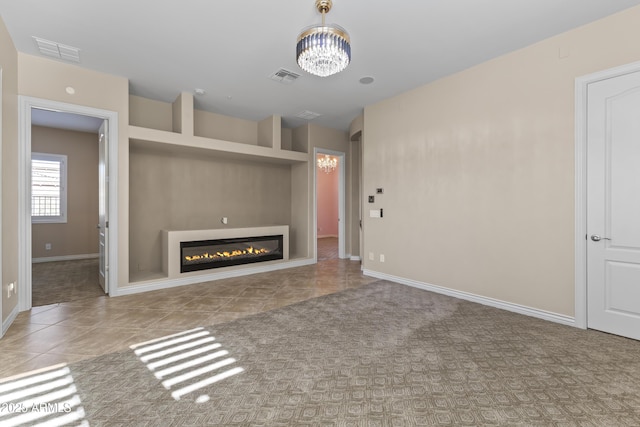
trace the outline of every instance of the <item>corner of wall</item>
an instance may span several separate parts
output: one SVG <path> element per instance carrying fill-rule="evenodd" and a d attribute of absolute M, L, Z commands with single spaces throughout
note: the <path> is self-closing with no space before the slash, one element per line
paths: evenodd
<path fill-rule="evenodd" d="M 0 234 L 0 293 L 0 320 L 2 324 L 2 334 L 17 315 L 18 299 L 15 293 L 12 298 L 6 298 L 9 283 L 18 283 L 18 233 L 18 212 L 17 208 L 18 188 L 18 164 L 18 54 L 4 23 L 0 17 L 0 67 L 2 71 L 1 91 L 1 131 L 0 140 L 1 144 L 0 165 L 0 219 L 1 223 Z"/>

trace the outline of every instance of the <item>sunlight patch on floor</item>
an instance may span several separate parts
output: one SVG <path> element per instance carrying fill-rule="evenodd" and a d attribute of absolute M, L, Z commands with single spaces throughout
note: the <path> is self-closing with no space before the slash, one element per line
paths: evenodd
<path fill-rule="evenodd" d="M 183 396 L 245 371 L 240 367 L 236 366 L 226 370 L 221 370 L 236 363 L 236 359 L 228 357 L 229 351 L 221 349 L 221 343 L 214 343 L 215 337 L 201 327 L 130 346 L 138 358 L 142 361 L 167 390 L 172 390 L 171 395 L 176 400 L 180 400 Z M 196 402 L 203 403 L 209 400 L 209 396 L 204 394 L 196 397 Z"/>
<path fill-rule="evenodd" d="M 0 425 L 8 427 L 28 425 L 35 426 L 63 426 L 72 423 L 76 425 L 85 426 L 89 425 L 85 419 L 85 413 L 70 370 L 65 363 L 0 380 Z"/>

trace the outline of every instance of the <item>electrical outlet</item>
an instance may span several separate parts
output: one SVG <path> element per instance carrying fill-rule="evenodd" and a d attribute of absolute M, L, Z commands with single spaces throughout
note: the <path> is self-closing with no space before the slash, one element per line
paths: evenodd
<path fill-rule="evenodd" d="M 385 256 L 384 254 L 380 254 L 379 256 L 379 260 L 381 263 L 385 262 Z"/>
<path fill-rule="evenodd" d="M 45 243 L 45 250 L 51 250 L 52 248 L 52 244 L 50 243 Z"/>
<path fill-rule="evenodd" d="M 375 257 L 374 258 L 374 254 L 375 253 L 371 252 L 369 254 L 369 260 L 373 261 Z"/>

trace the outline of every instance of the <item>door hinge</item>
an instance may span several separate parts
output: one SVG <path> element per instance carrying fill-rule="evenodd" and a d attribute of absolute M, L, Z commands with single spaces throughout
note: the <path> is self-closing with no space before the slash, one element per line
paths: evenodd
<path fill-rule="evenodd" d="M 109 226 L 109 221 L 106 221 L 105 224 L 105 228 L 108 228 Z"/>

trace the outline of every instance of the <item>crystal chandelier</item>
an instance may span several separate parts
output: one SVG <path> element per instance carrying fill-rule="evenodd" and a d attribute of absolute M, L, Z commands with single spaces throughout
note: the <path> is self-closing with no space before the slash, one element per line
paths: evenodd
<path fill-rule="evenodd" d="M 336 169 L 338 161 L 337 158 L 330 156 L 325 154 L 324 157 L 318 157 L 317 161 L 317 165 L 319 169 L 323 170 L 325 173 L 329 173 Z"/>
<path fill-rule="evenodd" d="M 320 77 L 326 77 L 342 71 L 349 65 L 351 58 L 350 38 L 346 30 L 334 24 L 325 25 L 325 14 L 332 8 L 332 0 L 315 0 L 316 8 L 322 15 L 322 25 L 308 27 L 303 30 L 297 38 L 296 59 L 299 66 L 307 72 Z"/>

